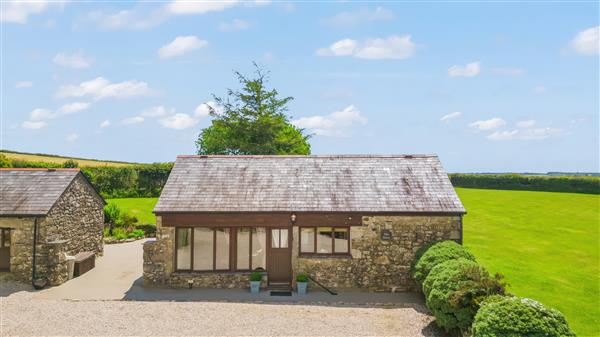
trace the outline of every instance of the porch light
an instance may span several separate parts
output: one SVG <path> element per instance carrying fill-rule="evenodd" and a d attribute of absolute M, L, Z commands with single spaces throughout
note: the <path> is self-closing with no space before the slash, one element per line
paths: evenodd
<path fill-rule="evenodd" d="M 295 225 L 296 219 L 297 217 L 295 213 L 293 213 L 290 215 L 290 219 L 293 225 L 294 223 Z"/>

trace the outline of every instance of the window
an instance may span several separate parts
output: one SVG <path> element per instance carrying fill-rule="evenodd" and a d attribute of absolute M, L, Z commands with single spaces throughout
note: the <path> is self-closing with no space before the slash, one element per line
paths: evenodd
<path fill-rule="evenodd" d="M 350 251 L 350 244 L 349 227 L 300 227 L 300 254 L 322 254 L 331 255 L 335 254 L 342 255 L 347 255 Z"/>
<path fill-rule="evenodd" d="M 210 228 L 198 227 L 196 228 L 176 228 L 176 270 L 187 271 L 224 271 L 266 269 L 266 228 Z"/>
<path fill-rule="evenodd" d="M 271 232 L 272 239 L 272 243 L 271 248 L 288 248 L 288 229 L 272 229 Z"/>
<path fill-rule="evenodd" d="M 2 247 L 6 248 L 10 247 L 10 229 L 0 229 L 0 247 Z"/>

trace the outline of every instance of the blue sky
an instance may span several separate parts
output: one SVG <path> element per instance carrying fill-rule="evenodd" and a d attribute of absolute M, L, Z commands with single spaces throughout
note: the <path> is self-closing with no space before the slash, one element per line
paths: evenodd
<path fill-rule="evenodd" d="M 283 95 L 295 97 L 289 108 L 292 121 L 314 135 L 311 140 L 313 154 L 391 153 L 436 153 L 450 172 L 511 171 L 599 171 L 599 4 L 594 2 L 536 3 L 500 3 L 244 2 L 54 2 L 41 2 L 2 3 L 2 149 L 140 162 L 172 161 L 177 154 L 194 154 L 196 134 L 210 123 L 205 104 L 210 104 L 212 93 L 223 95 L 227 88 L 238 87 L 232 70 L 250 74 L 253 60 L 272 72 L 270 84 Z"/>

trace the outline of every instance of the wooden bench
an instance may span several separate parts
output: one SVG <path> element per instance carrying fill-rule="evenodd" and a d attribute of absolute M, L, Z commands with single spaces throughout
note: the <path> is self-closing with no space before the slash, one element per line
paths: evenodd
<path fill-rule="evenodd" d="M 95 267 L 95 252 L 82 252 L 75 255 L 74 270 L 74 277 L 77 277 L 87 272 Z"/>

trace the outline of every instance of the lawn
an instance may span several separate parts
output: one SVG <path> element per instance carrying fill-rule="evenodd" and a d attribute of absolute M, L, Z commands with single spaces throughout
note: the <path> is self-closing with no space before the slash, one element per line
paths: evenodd
<path fill-rule="evenodd" d="M 544 192 L 467 189 L 457 188 L 458 193 L 468 212 L 464 220 L 464 243 L 490 271 L 503 273 L 510 284 L 509 291 L 517 295 L 533 298 L 548 306 L 556 308 L 565 314 L 571 326 L 579 336 L 599 336 L 600 312 L 600 263 L 598 250 L 600 225 L 600 195 Z M 110 199 L 137 217 L 141 223 L 155 223 L 155 218 L 151 212 L 156 202 L 156 198 Z"/>
<path fill-rule="evenodd" d="M 126 167 L 135 165 L 135 163 L 131 163 L 115 161 L 111 161 L 70 157 L 42 154 L 25 153 L 2 150 L 0 153 L 12 160 L 20 160 L 34 162 L 41 162 L 58 164 L 62 164 L 69 159 L 73 159 L 78 163 L 80 167 L 100 167 L 104 166 L 117 167 Z"/>
<path fill-rule="evenodd" d="M 489 270 L 503 274 L 510 284 L 509 291 L 519 296 L 529 297 L 562 311 L 578 336 L 600 336 L 600 279 L 599 266 L 600 195 L 542 192 L 486 190 L 457 188 L 458 193 L 468 212 L 464 220 L 464 243 Z"/>
<path fill-rule="evenodd" d="M 158 199 L 159 198 L 121 198 L 119 199 L 110 199 L 106 201 L 109 203 L 113 203 L 117 205 L 120 209 L 128 212 L 138 218 L 138 224 L 156 224 L 156 219 L 152 211 Z"/>

